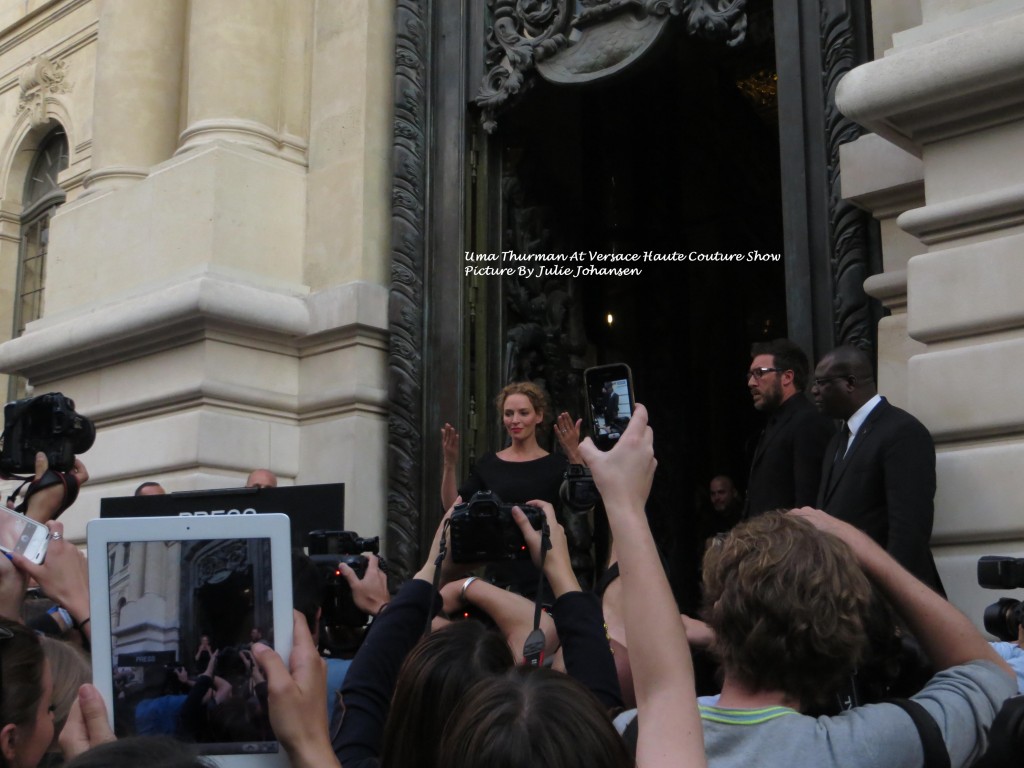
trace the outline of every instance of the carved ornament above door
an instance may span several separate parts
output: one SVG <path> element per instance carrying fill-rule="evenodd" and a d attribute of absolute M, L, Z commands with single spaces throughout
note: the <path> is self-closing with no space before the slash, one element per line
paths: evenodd
<path fill-rule="evenodd" d="M 532 85 L 537 74 L 551 82 L 561 84 L 581 84 L 607 77 L 627 67 L 648 51 L 664 31 L 671 17 L 684 18 L 688 34 L 725 42 L 732 47 L 742 43 L 747 32 L 746 0 L 487 0 L 492 23 L 487 31 L 485 59 L 486 73 L 475 102 L 482 110 L 481 122 L 485 130 L 492 133 L 497 126 L 497 114 Z"/>

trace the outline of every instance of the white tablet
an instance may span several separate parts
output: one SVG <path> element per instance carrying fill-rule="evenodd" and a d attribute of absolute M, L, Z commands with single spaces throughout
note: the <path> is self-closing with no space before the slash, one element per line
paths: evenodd
<path fill-rule="evenodd" d="M 292 642 L 292 587 L 289 519 L 281 513 L 236 517 L 172 517 L 93 519 L 87 527 L 94 683 L 101 692 L 118 736 L 163 733 L 194 743 L 198 750 L 223 768 L 288 767 L 287 755 L 270 730 L 266 704 L 266 687 L 250 665 L 248 649 L 255 639 L 271 645 L 287 662 Z"/>

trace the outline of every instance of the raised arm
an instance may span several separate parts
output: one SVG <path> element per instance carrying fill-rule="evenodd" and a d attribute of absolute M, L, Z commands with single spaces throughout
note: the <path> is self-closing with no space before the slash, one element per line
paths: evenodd
<path fill-rule="evenodd" d="M 582 591 L 572 568 L 565 531 L 558 522 L 552 505 L 539 499 L 528 503 L 543 510 L 548 524 L 551 546 L 543 561 L 544 574 L 556 598 L 552 611 L 557 633 L 562 646 L 562 658 L 567 673 L 585 685 L 601 702 L 606 709 L 622 708 L 622 697 L 609 642 L 605 632 L 599 599 L 592 593 Z M 541 533 L 533 529 L 527 518 L 518 507 L 513 507 L 513 516 L 521 531 L 535 565 L 541 566 Z"/>
<path fill-rule="evenodd" d="M 340 765 L 334 754 L 329 737 L 325 703 L 326 697 L 326 664 L 319 656 L 303 616 L 296 610 L 293 614 L 293 647 L 287 668 L 278 654 L 263 643 L 256 643 L 251 651 L 266 675 L 270 720 L 275 733 L 287 751 L 293 768 L 326 768 Z"/>
<path fill-rule="evenodd" d="M 441 488 L 441 496 L 443 508 L 448 510 L 455 504 L 458 493 L 458 482 L 456 477 L 459 461 L 459 434 L 452 425 L 446 422 L 441 431 L 442 435 L 443 466 Z"/>
<path fill-rule="evenodd" d="M 517 663 L 522 663 L 524 644 L 533 627 L 535 608 L 534 603 L 521 595 L 501 588 L 482 579 L 470 577 L 461 581 L 450 582 L 441 592 L 446 613 L 453 614 L 469 606 L 475 606 L 488 615 L 495 623 L 508 643 Z M 546 637 L 545 656 L 549 656 L 559 648 L 558 637 L 553 620 L 547 612 L 541 614 L 541 627 Z"/>
<path fill-rule="evenodd" d="M 653 433 L 648 425 L 646 408 L 638 404 L 627 428 L 615 448 L 606 453 L 599 451 L 588 438 L 581 445 L 581 451 L 602 496 L 616 544 L 622 582 L 626 597 L 624 609 L 625 628 L 636 692 L 639 723 L 637 764 L 649 768 L 706 765 L 701 723 L 697 705 L 691 656 L 675 601 L 661 565 L 644 509 L 656 465 L 653 450 Z"/>
<path fill-rule="evenodd" d="M 571 464 L 584 464 L 579 448 L 582 420 L 578 419 L 574 422 L 568 412 L 562 412 L 558 417 L 555 426 L 556 436 L 566 456 Z"/>
<path fill-rule="evenodd" d="M 44 562 L 40 564 L 33 563 L 21 555 L 13 554 L 11 559 L 17 568 L 35 580 L 47 596 L 67 610 L 73 619 L 75 628 L 82 632 L 87 639 L 91 639 L 90 604 L 88 586 L 88 567 L 84 556 L 78 548 L 63 538 L 63 523 L 51 520 L 47 524 L 51 537 Z"/>

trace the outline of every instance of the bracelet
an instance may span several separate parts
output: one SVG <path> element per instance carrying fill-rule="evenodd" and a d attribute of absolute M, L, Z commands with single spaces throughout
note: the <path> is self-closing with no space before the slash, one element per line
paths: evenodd
<path fill-rule="evenodd" d="M 468 587 L 479 577 L 475 576 L 469 576 L 463 583 L 460 592 L 460 599 L 462 604 L 464 605 L 467 603 L 466 594 Z"/>
<path fill-rule="evenodd" d="M 88 624 L 91 620 L 91 616 L 80 622 L 76 622 L 72 621 L 72 627 L 77 630 L 82 630 L 86 624 Z"/>
<path fill-rule="evenodd" d="M 374 615 L 375 617 L 379 617 L 390 604 L 390 602 L 384 602 L 380 607 Z"/>

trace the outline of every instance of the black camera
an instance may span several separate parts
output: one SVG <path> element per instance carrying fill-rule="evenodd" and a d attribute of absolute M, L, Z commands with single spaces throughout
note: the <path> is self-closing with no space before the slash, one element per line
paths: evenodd
<path fill-rule="evenodd" d="M 530 557 L 522 533 L 512 517 L 511 511 L 513 506 L 519 506 L 535 530 L 541 530 L 545 516 L 543 510 L 526 504 L 504 504 L 492 491 L 477 491 L 469 501 L 455 506 L 450 519 L 450 529 L 453 561 L 461 563 L 486 562 L 526 559 Z"/>
<path fill-rule="evenodd" d="M 321 574 L 322 594 L 321 604 L 322 610 L 321 620 L 326 627 L 341 626 L 353 628 L 362 627 L 367 623 L 368 615 L 357 608 L 354 602 L 350 587 L 338 567 L 339 562 L 348 565 L 360 579 L 364 577 L 369 560 L 361 553 L 367 552 L 379 554 L 379 537 L 363 538 L 350 531 L 328 530 L 317 530 L 309 532 L 308 541 L 309 556 Z M 379 558 L 380 569 L 386 573 L 388 568 L 383 558 Z"/>
<path fill-rule="evenodd" d="M 575 512 L 581 512 L 588 511 L 597 504 L 601 497 L 592 477 L 590 469 L 582 465 L 570 464 L 566 472 L 560 491 L 561 498 L 567 508 Z"/>
<path fill-rule="evenodd" d="M 43 395 L 11 402 L 5 405 L 4 412 L 5 421 L 0 452 L 0 471 L 10 474 L 35 472 L 35 455 L 40 451 L 46 454 L 50 469 L 65 472 L 73 469 L 76 454 L 84 453 L 94 444 L 95 428 L 91 420 L 75 411 L 73 401 L 60 393 L 49 393 Z"/>
<path fill-rule="evenodd" d="M 1001 556 L 983 556 L 978 560 L 977 577 L 979 586 L 991 589 L 1024 588 L 1024 559 Z M 985 608 L 983 620 L 986 631 L 1004 641 L 1013 642 L 1017 641 L 1019 628 L 1024 622 L 1024 605 L 1018 600 L 1005 597 Z"/>

